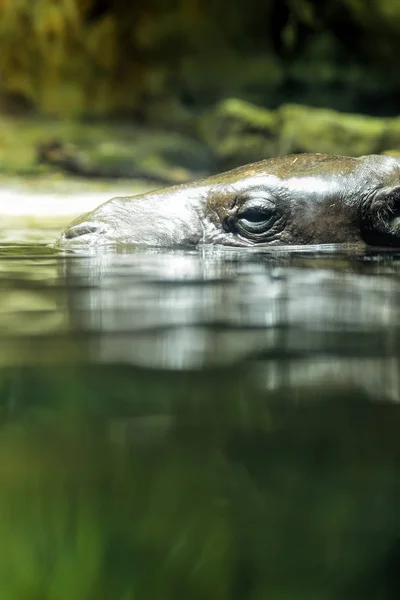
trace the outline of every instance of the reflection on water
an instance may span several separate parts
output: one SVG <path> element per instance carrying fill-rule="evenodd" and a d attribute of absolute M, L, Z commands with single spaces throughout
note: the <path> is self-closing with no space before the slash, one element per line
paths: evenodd
<path fill-rule="evenodd" d="M 399 261 L 394 254 L 306 253 L 228 251 L 208 248 L 201 251 L 137 251 L 103 252 L 85 256 L 57 254 L 46 247 L 37 247 L 31 255 L 26 248 L 4 248 L 0 266 L 0 328 L 4 334 L 0 348 L 0 362 L 5 365 L 20 363 L 50 364 L 74 361 L 107 364 L 127 364 L 149 368 L 186 369 L 242 365 L 245 370 L 256 368 L 257 378 L 267 390 L 281 386 L 356 385 L 368 393 L 396 400 L 400 398 L 397 363 L 400 302 Z"/>
<path fill-rule="evenodd" d="M 400 592 L 397 571 L 400 561 L 400 438 L 399 317 L 400 295 L 400 254 L 332 248 L 256 252 L 210 248 L 191 252 L 123 249 L 83 256 L 58 253 L 45 246 L 1 246 L 0 251 L 0 540 L 0 598 L 13 600 L 175 598 L 224 599 L 397 599 Z"/>

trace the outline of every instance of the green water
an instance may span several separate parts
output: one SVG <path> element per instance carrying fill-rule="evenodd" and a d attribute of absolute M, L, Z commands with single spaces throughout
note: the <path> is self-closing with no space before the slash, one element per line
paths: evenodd
<path fill-rule="evenodd" d="M 208 249 L 189 252 L 123 249 L 85 255 L 61 254 L 44 244 L 4 243 L 0 248 L 0 600 L 91 600 L 182 599 L 217 600 L 390 599 L 399 598 L 400 526 L 400 411 L 399 342 L 400 254 L 334 248 L 260 252 Z"/>

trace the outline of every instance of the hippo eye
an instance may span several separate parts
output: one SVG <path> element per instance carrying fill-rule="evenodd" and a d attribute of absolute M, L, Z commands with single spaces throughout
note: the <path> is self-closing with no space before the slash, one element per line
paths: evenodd
<path fill-rule="evenodd" d="M 262 208 L 258 208 L 252 207 L 254 208 L 249 208 L 239 214 L 238 217 L 239 219 L 247 221 L 251 223 L 260 223 L 265 221 L 270 215 L 269 211 Z"/>
<path fill-rule="evenodd" d="M 275 205 L 270 201 L 267 200 L 262 202 L 249 202 L 243 205 L 239 211 L 236 218 L 236 229 L 241 234 L 249 236 L 255 236 L 263 234 L 271 228 L 276 218 L 276 212 Z"/>

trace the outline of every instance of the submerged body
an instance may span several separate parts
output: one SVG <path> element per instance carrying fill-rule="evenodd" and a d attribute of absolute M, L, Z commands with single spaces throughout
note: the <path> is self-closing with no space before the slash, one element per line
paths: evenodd
<path fill-rule="evenodd" d="M 60 247 L 83 247 L 96 244 L 127 243 L 140 245 L 168 247 L 207 244 L 220 244 L 237 247 L 361 242 L 369 244 L 400 246 L 400 158 L 387 156 L 373 155 L 358 158 L 317 154 L 300 154 L 271 159 L 244 166 L 194 183 L 171 187 L 137 196 L 114 198 L 74 221 L 61 235 L 57 242 Z"/>

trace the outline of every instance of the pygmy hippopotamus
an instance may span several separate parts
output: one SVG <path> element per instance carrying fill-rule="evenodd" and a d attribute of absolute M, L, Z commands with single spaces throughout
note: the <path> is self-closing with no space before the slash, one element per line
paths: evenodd
<path fill-rule="evenodd" d="M 117 197 L 101 205 L 93 211 L 80 217 L 64 230 L 57 242 L 60 247 L 82 247 L 116 242 L 150 246 L 170 247 L 206 244 L 218 244 L 239 247 L 361 242 L 376 245 L 400 246 L 400 158 L 380 155 L 363 156 L 358 158 L 318 154 L 299 154 L 265 160 L 245 166 L 189 184 L 175 186 L 132 197 Z"/>

